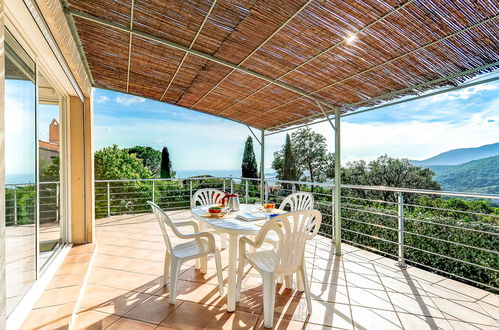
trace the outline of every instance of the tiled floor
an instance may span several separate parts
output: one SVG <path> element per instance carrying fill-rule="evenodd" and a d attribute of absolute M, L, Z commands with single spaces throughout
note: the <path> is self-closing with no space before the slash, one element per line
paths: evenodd
<path fill-rule="evenodd" d="M 328 239 L 319 237 L 308 245 L 306 255 L 313 299 L 313 311 L 311 315 L 307 314 L 306 303 L 302 293 L 279 286 L 276 299 L 274 328 L 285 329 L 326 329 L 330 328 L 351 329 L 499 329 L 499 296 L 413 267 L 402 270 L 396 266 L 394 261 L 347 245 L 343 245 L 344 256 L 336 258 L 331 252 L 331 245 Z M 259 275 L 253 270 L 248 270 L 243 285 L 242 298 L 235 313 L 227 313 L 225 307 L 225 297 L 220 297 L 215 276 L 214 261 L 209 259 L 207 275 L 194 270 L 193 263 L 187 264 L 183 267 L 179 282 L 177 304 L 168 305 L 168 287 L 160 288 L 163 263 L 164 243 L 158 227 L 152 215 L 117 216 L 97 221 L 97 246 L 95 259 L 73 329 L 242 329 L 259 328 L 263 327 L 261 282 Z M 39 324 L 51 328 L 57 328 L 66 321 L 65 300 L 54 293 L 53 306 L 44 306 L 53 310 L 54 323 L 38 317 Z M 169 212 L 174 219 L 190 218 L 188 211 Z M 223 262 L 227 263 L 227 251 L 222 251 Z"/>

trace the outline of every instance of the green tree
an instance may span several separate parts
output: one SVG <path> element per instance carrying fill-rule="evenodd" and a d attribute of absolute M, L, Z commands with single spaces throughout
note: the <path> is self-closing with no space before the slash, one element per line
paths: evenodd
<path fill-rule="evenodd" d="M 170 157 L 169 152 L 167 147 L 163 147 L 161 157 L 161 178 L 171 178 L 175 177 L 175 172 L 173 169 L 172 163 Z"/>
<path fill-rule="evenodd" d="M 292 142 L 289 134 L 287 133 L 285 143 L 283 149 L 274 153 L 274 159 L 272 164 L 272 168 L 277 171 L 277 178 L 281 180 L 296 181 L 300 179 L 302 173 L 301 173 L 299 168 L 294 154 Z"/>
<path fill-rule="evenodd" d="M 256 159 L 253 146 L 253 141 L 250 135 L 247 139 L 246 139 L 241 168 L 242 168 L 242 177 L 247 178 L 258 178 L 258 174 L 257 165 Z"/>
<path fill-rule="evenodd" d="M 60 177 L 59 173 L 60 167 L 60 158 L 61 157 L 57 156 L 53 158 L 50 161 L 40 157 L 39 162 L 39 179 L 41 182 L 52 181 L 59 181 L 59 177 Z"/>
<path fill-rule="evenodd" d="M 430 169 L 414 165 L 407 159 L 398 159 L 384 155 L 368 163 L 362 160 L 349 163 L 346 168 L 342 169 L 343 182 L 347 184 L 358 185 L 395 187 L 417 189 L 439 190 L 440 186 L 437 182 L 433 180 L 434 172 Z M 373 191 L 359 190 L 360 194 L 381 199 L 395 201 L 397 196 L 394 193 L 386 191 Z"/>
<path fill-rule="evenodd" d="M 129 154 L 135 154 L 137 158 L 142 159 L 144 164 L 152 173 L 154 177 L 159 177 L 160 173 L 161 153 L 160 151 L 148 146 L 134 146 L 136 147 L 128 148 L 127 150 Z"/>
<path fill-rule="evenodd" d="M 145 179 L 152 178 L 152 172 L 146 167 L 145 167 L 142 159 L 137 158 L 135 154 L 129 154 L 127 149 L 120 149 L 116 144 L 110 147 L 107 147 L 95 152 L 94 156 L 95 172 L 95 179 L 100 180 L 132 179 Z"/>

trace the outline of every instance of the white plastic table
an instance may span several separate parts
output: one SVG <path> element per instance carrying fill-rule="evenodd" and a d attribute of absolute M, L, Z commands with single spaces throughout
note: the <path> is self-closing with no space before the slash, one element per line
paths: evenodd
<path fill-rule="evenodd" d="M 239 212 L 233 212 L 228 216 L 221 219 L 216 219 L 209 217 L 203 217 L 208 211 L 209 206 L 199 206 L 191 209 L 192 216 L 199 221 L 200 231 L 204 230 L 204 225 L 208 225 L 210 227 L 216 232 L 229 234 L 229 252 L 228 275 L 227 311 L 232 312 L 236 310 L 236 276 L 238 252 L 238 235 L 256 235 L 261 228 L 258 224 L 266 220 L 248 222 L 236 219 L 234 217 L 243 212 L 251 212 L 255 209 L 254 205 L 248 204 L 241 204 Z M 201 272 L 206 273 L 207 269 L 207 260 L 204 256 L 201 262 Z"/>

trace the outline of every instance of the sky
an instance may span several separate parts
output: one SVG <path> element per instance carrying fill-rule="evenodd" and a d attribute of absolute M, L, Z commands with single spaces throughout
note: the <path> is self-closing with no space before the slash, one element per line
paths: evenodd
<path fill-rule="evenodd" d="M 342 163 L 363 159 L 368 161 L 384 154 L 394 157 L 421 160 L 451 149 L 477 146 L 499 142 L 499 82 L 494 82 L 388 107 L 343 118 L 341 128 L 342 140 Z M 240 168 L 244 142 L 250 132 L 246 126 L 224 119 L 179 107 L 137 97 L 99 89 L 94 89 L 95 150 L 114 144 L 124 147 L 139 145 L 145 145 L 160 149 L 164 146 L 168 146 L 175 170 L 223 170 Z M 281 148 L 285 138 L 285 134 L 293 131 L 267 136 L 266 141 L 265 168 L 270 168 L 274 152 Z M 328 122 L 310 125 L 313 130 L 326 136 L 329 149 L 334 151 L 334 134 Z M 257 160 L 260 155 L 258 142 L 254 141 Z"/>
<path fill-rule="evenodd" d="M 421 160 L 451 149 L 477 146 L 499 142 L 499 81 L 477 86 L 342 118 L 342 164 L 361 159 L 369 161 L 385 154 L 394 157 Z M 151 146 L 160 150 L 164 145 L 169 148 L 174 168 L 178 171 L 192 171 L 199 170 L 199 174 L 205 174 L 205 170 L 236 170 L 240 168 L 244 143 L 250 132 L 246 126 L 232 121 L 179 107 L 124 94 L 98 89 L 94 89 L 95 150 L 114 144 L 124 147 L 139 145 Z M 6 81 L 6 123 L 14 123 L 6 126 L 6 152 L 7 156 L 6 169 L 8 175 L 30 173 L 34 167 L 34 85 L 29 81 Z M 58 118 L 58 107 L 41 105 L 38 110 L 39 139 L 48 139 L 48 126 L 52 118 Z M 282 147 L 286 132 L 266 137 L 266 172 L 270 169 L 274 152 Z M 329 149 L 334 151 L 334 134 L 328 122 L 310 125 L 313 130 L 326 136 Z M 258 143 L 254 140 L 256 156 L 259 161 L 260 152 Z"/>

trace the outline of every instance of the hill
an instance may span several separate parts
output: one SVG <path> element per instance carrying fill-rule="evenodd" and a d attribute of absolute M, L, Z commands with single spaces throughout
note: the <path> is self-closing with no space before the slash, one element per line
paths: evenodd
<path fill-rule="evenodd" d="M 499 194 L 499 155 L 496 156 L 475 160 L 458 165 L 441 165 L 427 166 L 436 173 L 435 180 L 440 183 L 442 190 L 486 193 Z"/>
<path fill-rule="evenodd" d="M 415 160 L 412 161 L 413 164 L 426 167 L 436 165 L 457 165 L 466 163 L 471 161 L 494 156 L 499 155 L 499 143 L 495 143 L 493 144 L 485 145 L 475 148 L 462 148 L 450 150 L 439 154 L 428 159 L 419 161 Z"/>

